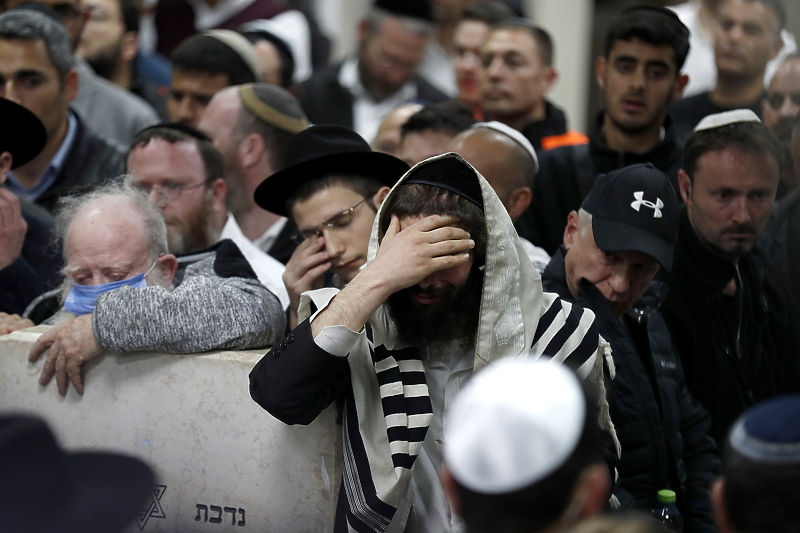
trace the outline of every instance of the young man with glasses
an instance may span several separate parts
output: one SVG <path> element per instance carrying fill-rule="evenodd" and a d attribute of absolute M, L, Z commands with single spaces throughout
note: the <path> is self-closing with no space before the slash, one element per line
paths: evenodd
<path fill-rule="evenodd" d="M 134 186 L 146 194 L 151 202 L 160 208 L 167 227 L 167 235 L 170 253 L 187 254 L 207 249 L 223 239 L 231 239 L 240 250 L 262 283 L 280 299 L 284 307 L 289 304 L 289 298 L 281 277 L 285 268 L 281 263 L 256 247 L 242 232 L 232 215 L 227 211 L 225 202 L 228 188 L 224 174 L 222 157 L 209 138 L 199 131 L 185 124 L 167 123 L 144 129 L 134 138 L 127 156 L 127 170 Z"/>
<path fill-rule="evenodd" d="M 301 293 L 331 284 L 342 286 L 350 282 L 366 262 L 370 234 L 377 209 L 393 185 L 409 167 L 401 160 L 387 154 L 372 151 L 367 142 L 349 128 L 332 125 L 316 125 L 293 136 L 288 143 L 286 166 L 265 180 L 255 191 L 255 200 L 263 209 L 292 219 L 299 228 L 294 237 L 300 243 L 286 266 L 283 279 L 290 297 L 289 328 L 297 326 L 297 311 Z M 330 271 L 334 278 L 325 276 Z"/>

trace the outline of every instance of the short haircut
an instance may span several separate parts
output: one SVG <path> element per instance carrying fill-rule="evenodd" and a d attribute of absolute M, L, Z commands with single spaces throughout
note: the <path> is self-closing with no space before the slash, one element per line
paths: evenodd
<path fill-rule="evenodd" d="M 783 3 L 779 0 L 745 0 L 746 2 L 753 3 L 761 3 L 773 12 L 777 24 L 774 30 L 774 34 L 778 34 L 784 29 L 786 21 L 786 11 Z M 720 3 L 720 9 L 725 2 L 726 0 Z"/>
<path fill-rule="evenodd" d="M 433 30 L 433 23 L 420 19 L 398 15 L 377 7 L 372 7 L 366 15 L 367 28 L 370 35 L 376 35 L 380 31 L 384 21 L 388 18 L 392 18 L 397 19 L 408 32 L 420 35 L 430 35 Z"/>
<path fill-rule="evenodd" d="M 705 153 L 721 151 L 730 148 L 752 155 L 760 155 L 774 160 L 779 167 L 783 156 L 780 143 L 773 133 L 761 122 L 738 122 L 714 128 L 702 130 L 691 133 L 687 139 L 684 151 L 683 169 L 692 181 L 697 168 L 698 161 Z"/>
<path fill-rule="evenodd" d="M 570 502 L 576 484 L 589 466 L 600 462 L 600 431 L 596 417 L 592 414 L 597 412 L 596 402 L 586 383 L 580 382 L 584 390 L 585 412 L 584 423 L 581 436 L 574 450 L 561 466 L 545 478 L 514 492 L 499 494 L 485 494 L 468 489 L 455 480 L 462 516 L 470 531 L 480 532 L 489 531 L 500 533 L 517 533 L 542 531 L 563 516 Z"/>
<path fill-rule="evenodd" d="M 42 13 L 31 9 L 14 9 L 0 15 L 0 39 L 8 40 L 39 41 L 43 42 L 51 61 L 58 73 L 63 84 L 64 78 L 69 71 L 75 68 L 75 59 L 72 53 L 70 38 L 65 26 L 61 22 Z"/>
<path fill-rule="evenodd" d="M 475 122 L 471 110 L 464 104 L 456 100 L 446 100 L 427 105 L 410 117 L 401 127 L 401 137 L 405 138 L 407 134 L 415 132 L 432 131 L 455 135 L 471 127 Z"/>
<path fill-rule="evenodd" d="M 436 215 L 454 215 L 458 217 L 468 233 L 475 242 L 473 265 L 477 267 L 484 265 L 488 239 L 488 232 L 486 218 L 483 209 L 455 192 L 437 186 L 415 183 L 399 185 L 386 200 L 382 209 L 382 214 L 379 227 L 379 234 L 381 239 L 390 225 L 392 214 L 400 218 Z"/>
<path fill-rule="evenodd" d="M 320 191 L 337 186 L 351 190 L 363 198 L 369 198 L 384 186 L 381 182 L 374 178 L 353 174 L 334 173 L 318 177 L 304 182 L 287 197 L 286 204 L 287 211 L 291 212 L 293 207 L 296 203 L 305 201 Z M 373 210 L 377 210 L 376 206 L 368 201 Z"/>
<path fill-rule="evenodd" d="M 800 464 L 791 464 L 758 462 L 746 457 L 728 445 L 723 455 L 722 468 L 722 476 L 724 480 L 724 491 L 723 500 L 726 513 L 735 531 L 742 533 L 791 533 L 800 531 L 800 492 L 797 487 L 800 476 Z"/>
<path fill-rule="evenodd" d="M 245 107 L 240 105 L 233 134 L 238 142 L 248 135 L 255 133 L 261 136 L 270 155 L 269 161 L 274 173 L 285 167 L 286 156 L 289 140 L 294 134 L 279 128 L 262 120 Z"/>
<path fill-rule="evenodd" d="M 497 0 L 487 0 L 489 1 L 478 2 L 470 5 L 463 9 L 461 13 L 461 21 L 473 21 L 482 22 L 490 26 L 500 23 L 515 16 L 514 11 L 506 4 Z"/>
<path fill-rule="evenodd" d="M 240 55 L 229 46 L 213 36 L 202 34 L 196 34 L 184 40 L 176 47 L 171 56 L 173 70 L 179 70 L 202 73 L 211 75 L 222 74 L 228 75 L 228 85 L 238 85 L 262 81 L 256 79 L 253 71 Z"/>
<path fill-rule="evenodd" d="M 187 133 L 171 127 L 157 127 L 147 128 L 138 133 L 131 142 L 126 159 L 134 149 L 146 146 L 152 141 L 159 140 L 172 144 L 181 143 L 192 143 L 196 145 L 203 161 L 207 180 L 224 177 L 224 167 L 222 155 L 220 153 L 211 141 L 195 137 Z"/>
<path fill-rule="evenodd" d="M 145 237 L 150 260 L 155 261 L 160 255 L 168 253 L 167 232 L 165 222 L 159 209 L 151 203 L 143 193 L 132 187 L 129 176 L 123 176 L 80 195 L 71 195 L 63 197 L 59 201 L 56 213 L 55 224 L 55 236 L 63 244 L 75 218 L 84 208 L 101 200 L 117 197 L 125 198 L 129 203 L 142 217 L 144 225 Z M 65 254 L 65 263 L 67 259 Z"/>
<path fill-rule="evenodd" d="M 512 30 L 516 29 L 526 31 L 533 38 L 543 66 L 552 66 L 554 61 L 554 45 L 551 35 L 543 28 L 533 23 L 527 19 L 517 17 L 505 20 L 492 26 L 490 30 L 490 34 L 496 31 L 503 30 Z"/>
<path fill-rule="evenodd" d="M 624 41 L 628 42 L 634 39 L 638 39 L 654 46 L 668 45 L 673 49 L 677 75 L 683 67 L 689 51 L 689 31 L 674 12 L 666 8 L 654 7 L 635 7 L 624 11 L 622 15 L 611 23 L 607 32 L 605 47 L 605 56 L 608 57 L 616 41 Z"/>
<path fill-rule="evenodd" d="M 285 41 L 271 33 L 266 31 L 254 30 L 242 31 L 242 35 L 254 44 L 263 41 L 268 42 L 274 46 L 281 62 L 280 73 L 280 86 L 284 88 L 288 88 L 292 85 L 294 73 L 296 66 L 293 54 Z"/>
<path fill-rule="evenodd" d="M 122 20 L 125 32 L 139 32 L 140 27 L 139 22 L 140 18 L 139 15 L 139 11 L 134 0 L 117 0 L 119 5 Z"/>

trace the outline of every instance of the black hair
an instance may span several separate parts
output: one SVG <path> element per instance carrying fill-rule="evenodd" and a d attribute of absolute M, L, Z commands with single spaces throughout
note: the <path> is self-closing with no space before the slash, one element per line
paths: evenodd
<path fill-rule="evenodd" d="M 482 22 L 490 26 L 500 23 L 507 19 L 513 18 L 515 15 L 512 9 L 506 4 L 500 1 L 494 0 L 487 0 L 489 1 L 478 2 L 470 5 L 463 9 L 461 13 L 461 21 L 468 20 Z"/>
<path fill-rule="evenodd" d="M 605 47 L 605 56 L 608 57 L 612 48 L 616 41 L 630 41 L 635 38 L 655 46 L 667 45 L 674 49 L 674 59 L 676 66 L 676 75 L 682 69 L 689 51 L 689 31 L 674 12 L 666 8 L 645 6 L 639 6 L 623 11 L 622 15 L 611 23 L 607 33 Z"/>
<path fill-rule="evenodd" d="M 286 200 L 286 210 L 291 213 L 293 205 L 299 202 L 305 201 L 320 191 L 333 187 L 338 186 L 351 190 L 363 198 L 369 198 L 385 185 L 376 179 L 360 175 L 354 174 L 334 173 L 305 181 L 289 194 Z M 371 207 L 376 210 L 376 206 L 370 202 Z"/>
<path fill-rule="evenodd" d="M 294 73 L 296 66 L 293 54 L 284 40 L 267 31 L 257 30 L 242 31 L 242 35 L 248 39 L 251 43 L 256 44 L 261 41 L 266 41 L 273 45 L 276 49 L 281 62 L 280 73 L 280 86 L 284 88 L 288 88 L 292 85 Z"/>
<path fill-rule="evenodd" d="M 124 27 L 125 32 L 139 32 L 140 26 L 140 22 L 139 11 L 134 0 L 118 0 L 122 22 Z"/>
<path fill-rule="evenodd" d="M 692 181 L 697 169 L 698 161 L 705 153 L 719 151 L 730 148 L 753 155 L 762 155 L 772 159 L 780 166 L 783 156 L 782 149 L 780 143 L 773 133 L 761 122 L 738 122 L 711 129 L 707 129 L 691 133 L 687 139 L 683 156 L 683 169 Z"/>
<path fill-rule="evenodd" d="M 797 511 L 800 507 L 800 491 L 796 488 L 800 480 L 800 464 L 769 464 L 755 461 L 739 453 L 728 444 L 723 456 L 722 471 L 724 482 L 723 500 L 726 513 L 735 531 L 743 533 L 794 533 L 800 530 L 800 515 Z"/>
<path fill-rule="evenodd" d="M 134 149 L 146 146 L 152 141 L 159 140 L 172 144 L 184 142 L 196 144 L 204 164 L 207 180 L 224 177 L 224 165 L 222 156 L 211 141 L 172 126 L 168 125 L 149 127 L 136 134 L 131 142 L 126 159 Z"/>
<path fill-rule="evenodd" d="M 193 72 L 206 73 L 211 75 L 224 74 L 228 76 L 228 85 L 237 85 L 258 82 L 253 71 L 237 52 L 218 39 L 208 35 L 198 34 L 190 37 L 181 42 L 172 53 L 171 58 L 173 69 Z"/>
<path fill-rule="evenodd" d="M 575 487 L 581 476 L 592 464 L 600 462 L 600 431 L 595 414 L 597 410 L 593 395 L 585 382 L 580 382 L 584 392 L 585 415 L 582 433 L 576 447 L 563 464 L 545 478 L 517 491 L 501 494 L 490 494 L 480 493 L 465 487 L 455 480 L 462 516 L 471 533 L 525 533 L 543 530 L 558 520 L 565 512 L 570 502 Z"/>
<path fill-rule="evenodd" d="M 543 66 L 552 66 L 554 59 L 554 46 L 552 38 L 549 33 L 543 28 L 524 18 L 514 17 L 500 22 L 492 26 L 490 32 L 507 29 L 520 29 L 528 32 L 534 40 Z"/>
<path fill-rule="evenodd" d="M 410 117 L 401 127 L 401 137 L 405 138 L 408 133 L 426 131 L 430 130 L 455 135 L 471 127 L 475 122 L 471 110 L 464 104 L 456 100 L 446 100 L 427 105 Z"/>

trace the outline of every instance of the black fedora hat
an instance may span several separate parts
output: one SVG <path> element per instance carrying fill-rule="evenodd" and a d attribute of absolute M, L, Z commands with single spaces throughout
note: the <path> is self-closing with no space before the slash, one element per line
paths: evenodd
<path fill-rule="evenodd" d="M 305 183 L 332 173 L 350 173 L 372 178 L 389 187 L 393 186 L 409 168 L 408 164 L 398 158 L 379 152 L 373 152 L 367 142 L 353 130 L 343 126 L 326 124 L 312 126 L 290 137 L 287 148 L 286 166 L 263 181 L 254 191 L 254 199 L 258 205 L 268 211 L 284 216 L 289 216 L 286 206 L 286 201 L 292 193 Z"/>
<path fill-rule="evenodd" d="M 0 416 L 0 512 L 2 518 L 2 531 L 12 533 L 48 533 L 57 531 L 61 533 L 119 532 L 132 523 L 153 492 L 154 478 L 152 470 L 140 460 L 117 453 L 92 451 L 80 452 L 66 452 L 58 445 L 52 432 L 43 420 L 32 416 L 15 414 Z"/>
<path fill-rule="evenodd" d="M 12 156 L 12 168 L 16 168 L 28 162 L 37 156 L 45 146 L 47 139 L 46 129 L 37 116 L 26 108 L 5 98 L 0 98 L 0 116 L 3 122 L 3 126 L 0 130 L 0 152 L 10 152 Z"/>

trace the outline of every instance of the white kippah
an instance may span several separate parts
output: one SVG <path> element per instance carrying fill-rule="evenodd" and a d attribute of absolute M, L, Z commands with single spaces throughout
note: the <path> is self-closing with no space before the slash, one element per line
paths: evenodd
<path fill-rule="evenodd" d="M 561 466 L 574 451 L 582 435 L 586 413 L 584 394 L 577 377 L 565 367 L 545 359 L 516 359 L 508 357 L 478 373 L 455 401 L 445 420 L 444 457 L 447 467 L 457 481 L 466 488 L 484 494 L 500 494 L 516 491 L 542 480 Z"/>
<path fill-rule="evenodd" d="M 519 131 L 507 125 L 497 121 L 492 121 L 488 122 L 480 122 L 473 125 L 471 129 L 476 129 L 480 128 L 487 129 L 491 129 L 506 135 L 519 144 L 526 150 L 532 159 L 534 164 L 534 172 L 538 174 L 539 168 L 539 164 L 537 155 L 530 141 Z"/>
<path fill-rule="evenodd" d="M 699 131 L 712 129 L 731 124 L 745 122 L 762 122 L 752 110 L 746 109 L 736 109 L 706 116 L 696 126 L 693 131 Z"/>
<path fill-rule="evenodd" d="M 250 69 L 254 75 L 256 82 L 262 82 L 263 78 L 258 57 L 252 44 L 242 35 L 236 31 L 223 29 L 215 29 L 203 32 L 204 35 L 214 38 L 231 48 L 245 63 Z"/>

